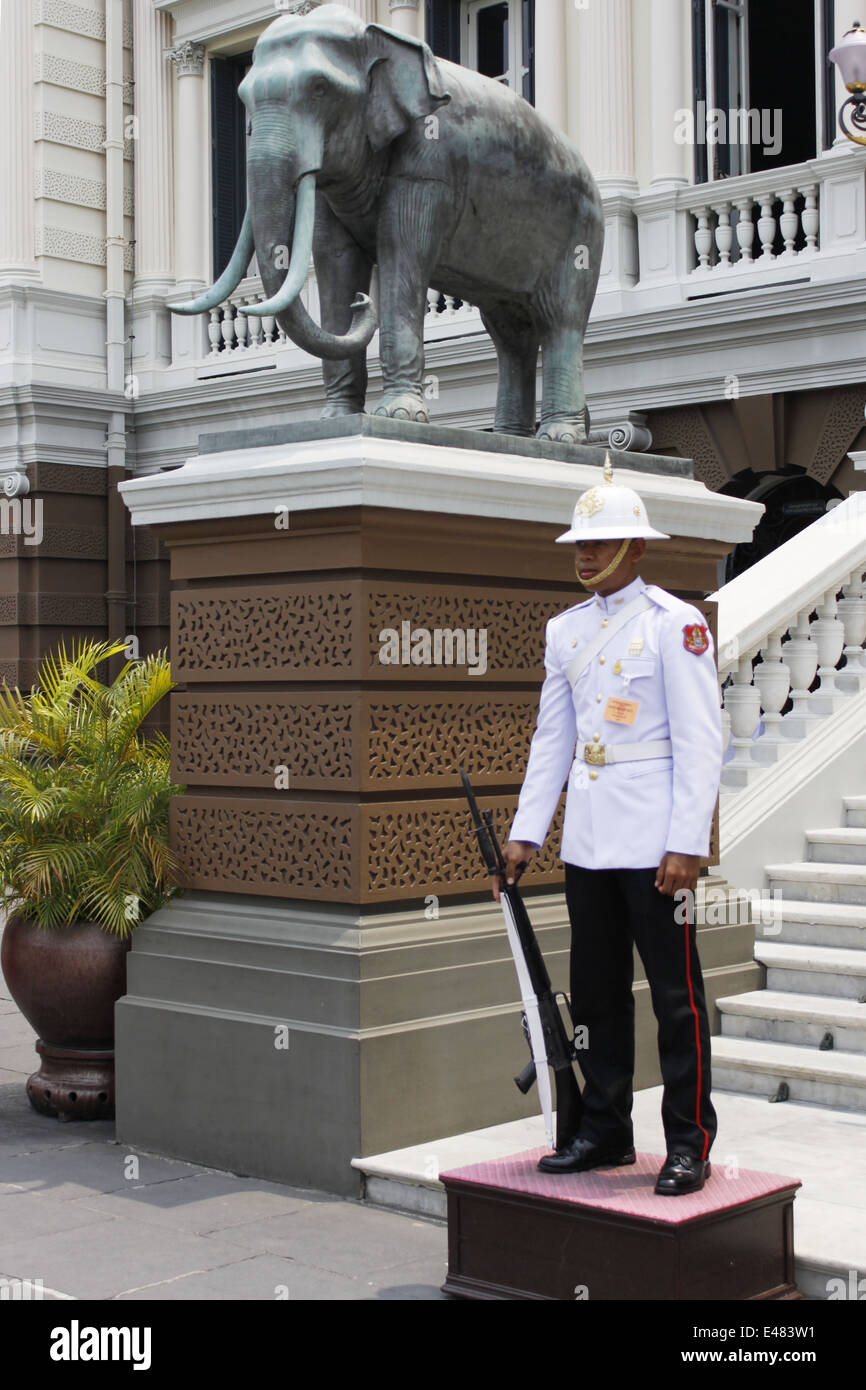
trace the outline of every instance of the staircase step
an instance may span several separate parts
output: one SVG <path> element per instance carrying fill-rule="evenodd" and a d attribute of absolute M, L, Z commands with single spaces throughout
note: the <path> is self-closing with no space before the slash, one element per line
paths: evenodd
<path fill-rule="evenodd" d="M 845 827 L 831 830 L 810 831 L 806 832 L 808 858 L 810 862 L 819 861 L 825 863 L 859 864 L 866 866 L 866 828 Z"/>
<path fill-rule="evenodd" d="M 780 889 L 784 897 L 815 902 L 836 903 L 857 903 L 866 904 L 866 866 L 812 861 L 802 861 L 793 863 L 767 865 L 766 872 L 771 890 Z"/>
<path fill-rule="evenodd" d="M 755 945 L 755 958 L 767 968 L 767 989 L 856 1000 L 866 995 L 866 953 L 861 951 L 798 945 L 758 939 Z"/>
<path fill-rule="evenodd" d="M 811 902 L 782 898 L 777 900 L 755 902 L 752 909 L 757 939 L 827 948 L 866 949 L 866 904 L 832 903 Z"/>
<path fill-rule="evenodd" d="M 866 1055 L 834 1051 L 821 1052 L 816 1049 L 748 1038 L 717 1036 L 712 1039 L 712 1077 L 714 1089 L 752 1095 L 774 1096 L 782 1082 L 787 1084 L 791 1101 L 866 1113 Z"/>
<path fill-rule="evenodd" d="M 722 1035 L 817 1048 L 828 1032 L 833 1033 L 833 1051 L 866 1053 L 866 1006 L 854 1000 L 766 989 L 718 999 L 717 1004 L 722 1016 Z"/>
<path fill-rule="evenodd" d="M 845 822 L 848 827 L 855 828 L 866 828 L 866 796 L 844 797 Z"/>

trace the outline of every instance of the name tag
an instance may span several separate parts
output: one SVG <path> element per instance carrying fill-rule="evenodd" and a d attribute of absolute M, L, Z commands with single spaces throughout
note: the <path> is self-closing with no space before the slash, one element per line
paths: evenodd
<path fill-rule="evenodd" d="M 639 702 L 630 701 L 611 697 L 608 701 L 603 717 L 606 721 L 624 725 L 634 725 L 639 708 Z"/>

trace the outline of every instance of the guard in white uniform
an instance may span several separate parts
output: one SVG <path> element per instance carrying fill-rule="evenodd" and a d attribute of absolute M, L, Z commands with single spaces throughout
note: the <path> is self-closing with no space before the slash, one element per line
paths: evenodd
<path fill-rule="evenodd" d="M 568 786 L 561 848 L 572 928 L 571 995 L 575 1025 L 587 1028 L 588 1046 L 578 1054 L 584 1078 L 584 1116 L 579 1135 L 565 1151 L 540 1160 L 546 1171 L 569 1171 L 634 1162 L 631 1115 L 634 1060 L 633 941 L 643 960 L 659 1025 L 659 1052 L 664 1085 L 662 1115 L 669 1155 L 655 1191 L 672 1196 L 698 1189 L 710 1172 L 708 1156 L 717 1125 L 710 1097 L 709 1030 L 693 920 L 679 889 L 695 890 L 700 858 L 707 854 L 722 761 L 719 695 L 712 640 L 700 611 L 656 586 L 647 586 L 635 573 L 648 538 L 669 539 L 651 527 L 639 494 L 614 485 L 608 462 L 605 482 L 579 498 L 571 530 L 557 540 L 577 545 L 576 571 L 595 596 L 550 620 L 546 629 L 545 678 L 525 779 L 505 856 L 510 876 L 544 841 L 567 778 Z"/>

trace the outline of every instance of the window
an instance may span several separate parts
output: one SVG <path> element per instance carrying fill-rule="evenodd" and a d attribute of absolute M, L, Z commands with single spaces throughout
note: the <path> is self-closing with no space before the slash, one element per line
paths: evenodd
<path fill-rule="evenodd" d="M 252 52 L 230 57 L 211 57 L 212 228 L 213 278 L 217 278 L 229 261 L 239 235 L 246 207 L 246 141 L 247 113 L 237 94 L 239 85 L 252 63 Z"/>
<path fill-rule="evenodd" d="M 427 40 L 438 56 L 460 63 L 504 84 L 534 103 L 534 50 L 535 0 L 427 0 Z"/>
<path fill-rule="evenodd" d="M 827 102 L 832 102 L 833 77 L 825 58 L 825 39 L 833 0 L 800 0 L 793 6 L 786 0 L 692 0 L 692 40 L 696 122 L 695 177 L 698 183 L 798 163 L 814 157 L 819 146 L 831 144 Z M 784 64 L 778 62 L 780 35 L 784 35 Z"/>

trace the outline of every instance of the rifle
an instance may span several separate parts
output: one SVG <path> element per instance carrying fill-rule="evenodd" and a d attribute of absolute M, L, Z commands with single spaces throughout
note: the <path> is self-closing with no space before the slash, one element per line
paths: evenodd
<path fill-rule="evenodd" d="M 558 1151 L 565 1147 L 577 1133 L 582 1111 L 581 1096 L 572 1064 L 576 1056 L 573 1044 L 569 1041 L 543 957 L 517 884 L 507 885 L 506 868 L 490 811 L 480 812 L 466 772 L 461 769 L 461 778 L 473 818 L 473 826 L 488 873 L 501 879 L 500 896 L 509 942 L 515 962 L 524 1010 L 521 1024 L 529 1045 L 532 1060 L 514 1081 L 521 1093 L 527 1094 L 533 1083 L 537 1083 L 549 1144 Z M 554 1147 L 553 1104 L 548 1067 L 553 1068 L 556 1097 L 556 1142 Z M 562 995 L 571 1016 L 571 1009 L 567 996 Z"/>

